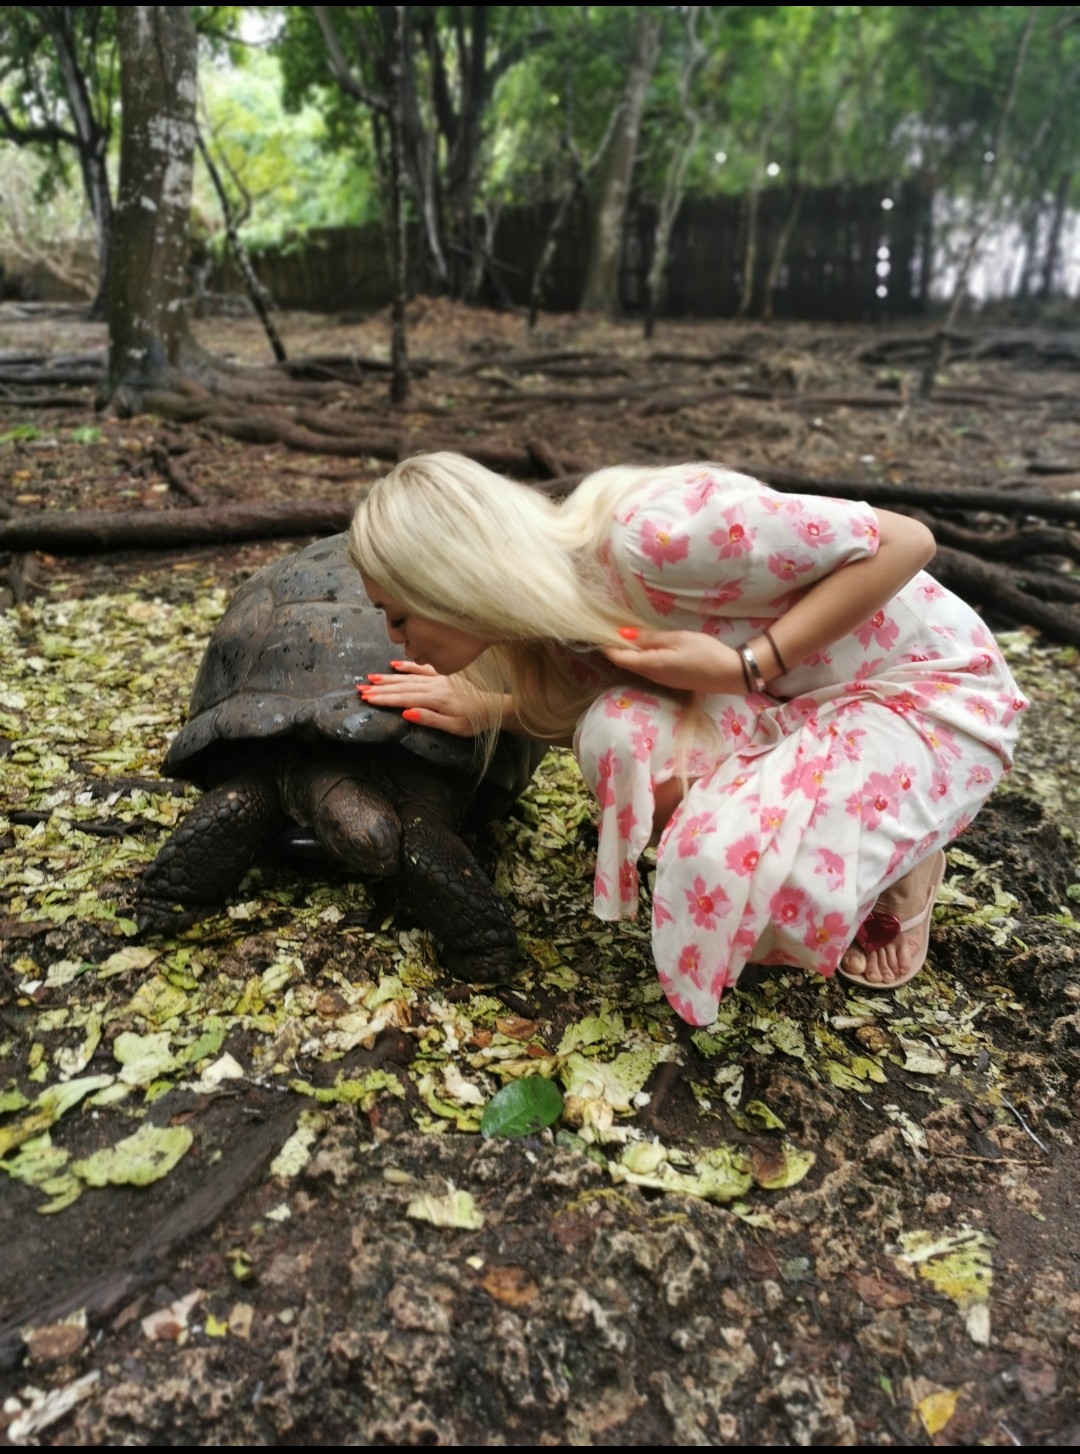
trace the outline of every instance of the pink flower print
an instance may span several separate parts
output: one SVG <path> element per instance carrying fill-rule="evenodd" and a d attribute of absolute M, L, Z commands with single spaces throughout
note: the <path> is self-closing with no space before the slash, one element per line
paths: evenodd
<path fill-rule="evenodd" d="M 725 965 L 714 973 L 709 986 L 710 992 L 718 1001 L 722 998 L 723 992 L 734 983 L 729 966 Z"/>
<path fill-rule="evenodd" d="M 927 601 L 932 601 L 943 597 L 945 593 L 943 588 L 931 577 L 923 575 L 919 581 L 918 592 Z"/>
<path fill-rule="evenodd" d="M 804 891 L 786 886 L 772 896 L 769 906 L 769 912 L 774 922 L 789 927 L 793 927 L 800 922 L 806 913 L 808 900 Z"/>
<path fill-rule="evenodd" d="M 807 559 L 797 558 L 783 555 L 778 552 L 768 556 L 767 566 L 770 572 L 778 578 L 786 582 L 794 583 L 800 575 L 812 570 L 812 562 Z"/>
<path fill-rule="evenodd" d="M 683 559 L 688 555 L 690 542 L 688 535 L 674 535 L 670 528 L 647 519 L 642 521 L 640 532 L 640 541 L 643 554 L 661 570 L 666 563 L 672 563 Z"/>
<path fill-rule="evenodd" d="M 713 831 L 718 823 L 714 813 L 700 813 L 688 818 L 680 826 L 675 846 L 679 857 L 690 857 L 699 851 L 699 840 L 702 835 Z"/>
<path fill-rule="evenodd" d="M 628 804 L 617 813 L 616 820 L 619 838 L 625 842 L 629 840 L 633 830 L 639 821 L 632 804 Z"/>
<path fill-rule="evenodd" d="M 653 894 L 653 919 L 654 927 L 658 929 L 668 923 L 675 923 L 675 918 L 669 907 L 666 899 L 662 895 Z"/>
<path fill-rule="evenodd" d="M 694 944 L 686 944 L 680 954 L 678 964 L 678 972 L 683 976 L 689 979 L 696 989 L 700 990 L 703 986 L 703 979 L 700 947 Z"/>
<path fill-rule="evenodd" d="M 718 790 L 732 796 L 748 783 L 749 779 L 747 776 L 741 774 L 727 783 L 718 785 Z"/>
<path fill-rule="evenodd" d="M 867 828 L 874 829 L 878 827 L 885 816 L 895 816 L 897 806 L 896 797 L 897 787 L 894 778 L 879 772 L 869 774 L 861 790 L 849 795 L 846 805 L 848 816 L 859 817 Z"/>
<path fill-rule="evenodd" d="M 879 539 L 880 531 L 879 523 L 876 515 L 863 516 L 852 522 L 851 527 L 853 539 L 876 543 Z"/>
<path fill-rule="evenodd" d="M 991 786 L 994 781 L 994 776 L 989 767 L 983 764 L 977 764 L 969 771 L 966 782 L 967 790 L 982 789 Z"/>
<path fill-rule="evenodd" d="M 747 528 L 743 511 L 734 507 L 722 512 L 722 517 L 727 523 L 726 529 L 718 529 L 710 534 L 709 541 L 717 547 L 720 559 L 740 558 L 752 550 L 756 536 L 756 531 Z"/>
<path fill-rule="evenodd" d="M 616 696 L 609 692 L 604 699 L 604 715 L 611 718 L 618 718 L 640 706 L 638 698 L 627 693 L 623 692 Z"/>
<path fill-rule="evenodd" d="M 703 594 L 701 602 L 702 614 L 707 615 L 723 615 L 726 607 L 741 599 L 743 595 L 743 577 L 739 577 L 712 588 Z"/>
<path fill-rule="evenodd" d="M 650 761 L 655 744 L 655 724 L 645 714 L 641 714 L 634 719 L 634 725 L 631 737 L 633 756 L 636 761 L 646 763 Z"/>
<path fill-rule="evenodd" d="M 678 993 L 671 985 L 670 978 L 660 973 L 659 981 L 670 1006 L 680 1019 L 693 1026 L 703 1026 L 711 1023 L 712 1016 L 703 1016 L 694 1003 L 688 998 Z"/>
<path fill-rule="evenodd" d="M 953 733 L 938 723 L 934 723 L 928 726 L 925 733 L 926 740 L 939 759 L 946 761 L 950 759 L 960 759 L 963 755 L 957 744 Z"/>
<path fill-rule="evenodd" d="M 725 862 L 732 871 L 743 877 L 749 877 L 756 870 L 760 856 L 760 845 L 758 840 L 753 834 L 746 834 L 728 847 L 725 854 Z"/>
<path fill-rule="evenodd" d="M 717 487 L 713 476 L 708 473 L 695 472 L 689 475 L 687 482 L 689 487 L 683 497 L 683 503 L 690 514 L 697 514 L 704 507 L 715 492 Z"/>
<path fill-rule="evenodd" d="M 794 768 L 783 777 L 782 785 L 786 793 L 801 791 L 809 798 L 817 798 L 829 765 L 828 756 L 821 755 L 796 764 Z"/>
<path fill-rule="evenodd" d="M 865 649 L 873 640 L 877 646 L 887 650 L 891 649 L 899 637 L 899 629 L 895 622 L 886 616 L 884 610 L 878 610 L 855 634 Z"/>
<path fill-rule="evenodd" d="M 810 916 L 807 930 L 802 941 L 807 947 L 821 951 L 827 950 L 829 946 L 838 943 L 845 948 L 849 934 L 849 925 L 844 915 L 838 911 L 830 911 L 819 921 Z"/>
<path fill-rule="evenodd" d="M 983 695 L 973 695 L 968 698 L 966 705 L 969 711 L 988 725 L 997 721 L 997 713 L 991 700 Z"/>
<path fill-rule="evenodd" d="M 786 814 L 783 808 L 774 806 L 761 809 L 759 816 L 759 825 L 761 838 L 768 848 L 775 852 L 779 851 L 779 846 L 776 840 L 776 834 L 783 824 Z"/>
<path fill-rule="evenodd" d="M 830 544 L 836 540 L 836 536 L 826 520 L 821 517 L 809 516 L 795 521 L 795 529 L 800 538 L 808 545 L 815 548 Z"/>
<path fill-rule="evenodd" d="M 829 736 L 832 740 L 833 751 L 837 758 L 844 761 L 853 762 L 859 761 L 862 755 L 861 746 L 861 740 L 865 735 L 865 729 L 857 728 L 849 728 L 842 731 L 834 724 L 829 724 L 827 731 Z"/>
<path fill-rule="evenodd" d="M 665 616 L 670 615 L 675 608 L 678 599 L 673 593 L 662 590 L 650 584 L 643 575 L 634 572 L 634 577 L 647 599 L 651 607 L 658 615 Z"/>
<path fill-rule="evenodd" d="M 951 791 L 951 786 L 949 777 L 941 773 L 935 773 L 932 779 L 929 792 L 931 798 L 940 801 L 944 801 L 950 797 Z"/>
<path fill-rule="evenodd" d="M 719 725 L 723 734 L 731 743 L 737 747 L 745 746 L 747 740 L 747 718 L 733 707 L 729 707 L 722 713 Z"/>
<path fill-rule="evenodd" d="M 897 788 L 900 793 L 905 793 L 910 791 L 914 784 L 914 769 L 907 765 L 902 765 L 893 772 L 893 779 Z"/>
<path fill-rule="evenodd" d="M 1027 709 L 1028 703 L 1023 696 L 1015 696 L 1009 700 L 1002 713 L 1002 727 L 1008 727 L 1017 715 Z"/>
<path fill-rule="evenodd" d="M 723 888 L 718 885 L 709 890 L 702 875 L 696 875 L 691 889 L 684 889 L 688 911 L 698 927 L 707 930 L 717 929 L 720 920 L 730 906 L 730 901 Z"/>
<path fill-rule="evenodd" d="M 618 762 L 615 748 L 610 748 L 599 759 L 597 765 L 597 782 L 595 788 L 595 795 L 601 807 L 606 809 L 614 805 L 616 799 L 616 795 L 612 780 L 618 768 Z"/>
<path fill-rule="evenodd" d="M 638 896 L 639 886 L 639 880 L 636 866 L 632 863 L 623 863 L 620 868 L 619 877 L 620 901 L 625 904 L 631 904 L 635 902 Z"/>
<path fill-rule="evenodd" d="M 823 847 L 816 850 L 816 855 L 819 861 L 814 874 L 825 876 L 826 885 L 830 892 L 836 892 L 843 887 L 846 876 L 846 867 L 844 858 L 831 849 Z"/>
<path fill-rule="evenodd" d="M 885 658 L 876 658 L 874 659 L 864 659 L 857 668 L 853 679 L 855 683 L 862 685 L 877 676 L 884 663 Z"/>
<path fill-rule="evenodd" d="M 996 664 L 994 655 L 988 651 L 981 651 L 972 655 L 967 664 L 967 670 L 974 675 L 992 673 Z"/>
<path fill-rule="evenodd" d="M 918 711 L 924 704 L 924 699 L 920 699 L 920 695 L 911 690 L 904 690 L 889 699 L 888 704 L 891 710 L 904 714 Z"/>
<path fill-rule="evenodd" d="M 605 874 L 598 868 L 594 875 L 594 898 L 605 900 L 610 898 L 610 884 L 606 874 Z"/>

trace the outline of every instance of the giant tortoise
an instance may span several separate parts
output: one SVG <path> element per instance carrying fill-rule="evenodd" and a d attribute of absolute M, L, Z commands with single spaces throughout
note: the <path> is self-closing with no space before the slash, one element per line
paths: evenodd
<path fill-rule="evenodd" d="M 136 919 L 144 933 L 186 925 L 209 906 L 223 903 L 255 860 L 276 842 L 308 838 L 328 858 L 358 875 L 398 879 L 398 899 L 408 917 L 433 933 L 446 969 L 466 979 L 504 978 L 515 967 L 518 945 L 508 910 L 458 832 L 506 811 L 526 786 L 543 753 L 543 746 L 504 732 L 486 772 L 479 772 L 476 742 L 405 722 L 400 711 L 366 705 L 356 695 L 356 678 L 387 671 L 397 651 L 387 638 L 381 613 L 368 603 L 342 534 L 315 543 L 259 570 L 235 595 L 210 638 L 194 684 L 186 724 L 170 745 L 162 771 L 196 782 L 206 790 L 146 870 L 137 890 Z"/>

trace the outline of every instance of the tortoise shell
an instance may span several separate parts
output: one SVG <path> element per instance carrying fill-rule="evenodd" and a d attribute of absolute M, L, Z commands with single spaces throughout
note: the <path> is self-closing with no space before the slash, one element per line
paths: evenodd
<path fill-rule="evenodd" d="M 394 743 L 464 778 L 476 775 L 478 742 L 403 721 L 400 710 L 365 705 L 356 693 L 356 679 L 374 672 L 389 673 L 398 650 L 388 639 L 382 614 L 369 603 L 348 552 L 345 533 L 323 539 L 262 568 L 239 589 L 210 637 L 193 686 L 186 723 L 174 739 L 163 762 L 163 772 L 206 786 L 215 776 L 215 764 L 225 745 L 280 739 L 370 749 Z M 500 813 L 522 792 L 542 754 L 541 745 L 504 733 L 484 779 L 482 817 Z"/>

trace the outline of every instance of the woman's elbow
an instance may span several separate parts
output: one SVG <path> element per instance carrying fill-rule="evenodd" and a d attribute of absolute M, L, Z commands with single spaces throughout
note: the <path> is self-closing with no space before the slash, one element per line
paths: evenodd
<path fill-rule="evenodd" d="M 937 544 L 934 534 L 926 525 L 919 521 L 911 522 L 918 527 L 918 548 L 920 552 L 920 561 L 919 568 L 922 569 L 929 565 L 936 555 Z"/>

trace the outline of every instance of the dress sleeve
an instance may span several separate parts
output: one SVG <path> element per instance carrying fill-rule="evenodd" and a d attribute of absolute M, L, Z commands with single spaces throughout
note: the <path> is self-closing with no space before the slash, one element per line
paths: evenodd
<path fill-rule="evenodd" d="M 613 521 L 607 563 L 626 602 L 677 625 L 687 616 L 731 620 L 752 618 L 771 619 L 783 613 L 810 585 L 850 563 L 874 555 L 879 545 L 877 514 L 864 502 L 778 492 L 750 477 L 712 466 L 689 466 L 677 472 L 665 471 L 619 508 Z"/>

